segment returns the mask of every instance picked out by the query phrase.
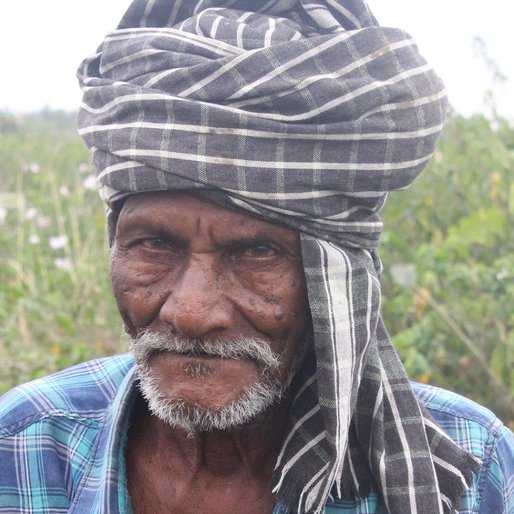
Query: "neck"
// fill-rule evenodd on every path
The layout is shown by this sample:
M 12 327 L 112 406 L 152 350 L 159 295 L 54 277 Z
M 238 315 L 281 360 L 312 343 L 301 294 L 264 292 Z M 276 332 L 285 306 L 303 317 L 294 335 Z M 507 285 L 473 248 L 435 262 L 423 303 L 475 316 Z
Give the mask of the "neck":
M 206 473 L 219 477 L 241 473 L 248 477 L 265 475 L 270 477 L 283 441 L 288 422 L 290 401 L 285 397 L 282 401 L 272 406 L 249 423 L 233 429 L 224 431 L 216 430 L 198 433 L 192 438 L 183 430 L 164 423 L 149 412 L 145 402 L 141 399 L 136 407 L 129 435 L 129 446 L 136 447 L 146 455 L 154 455 L 160 460 L 162 459 L 177 469 L 181 469 L 192 479 L 199 474 Z

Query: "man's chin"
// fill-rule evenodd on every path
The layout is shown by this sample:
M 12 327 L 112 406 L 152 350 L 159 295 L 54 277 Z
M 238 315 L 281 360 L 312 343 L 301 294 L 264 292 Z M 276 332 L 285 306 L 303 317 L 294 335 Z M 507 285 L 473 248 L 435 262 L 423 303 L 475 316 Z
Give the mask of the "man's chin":
M 143 369 L 138 366 L 139 387 L 151 413 L 163 422 L 172 427 L 184 430 L 190 438 L 202 432 L 208 432 L 217 430 L 224 431 L 235 429 L 249 423 L 282 398 L 284 390 L 280 383 L 264 377 L 245 386 L 240 393 L 237 398 L 222 405 L 210 406 L 193 401 L 178 394 L 173 396 L 163 391 L 150 368 Z
M 185 430 L 189 435 L 216 430 L 228 430 L 244 425 L 254 419 L 282 397 L 284 389 L 279 377 L 280 358 L 271 351 L 269 342 L 257 338 L 240 337 L 217 341 L 206 341 L 175 336 L 168 337 L 157 333 L 145 332 L 133 341 L 132 348 L 136 361 L 136 368 L 141 390 L 151 413 L 166 424 Z

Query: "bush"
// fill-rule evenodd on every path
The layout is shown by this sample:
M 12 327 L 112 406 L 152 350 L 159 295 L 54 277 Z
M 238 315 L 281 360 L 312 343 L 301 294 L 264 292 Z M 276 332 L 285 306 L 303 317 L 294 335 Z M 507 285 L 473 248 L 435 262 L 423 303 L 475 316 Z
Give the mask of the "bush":
M 468 119 L 452 114 L 447 122 L 432 162 L 409 192 L 393 194 L 384 214 L 386 230 L 383 235 L 381 254 L 385 265 L 383 313 L 394 340 L 412 377 L 423 382 L 430 382 L 459 392 L 489 407 L 512 426 L 514 422 L 514 270 L 514 184 L 510 175 L 514 165 L 514 130 L 504 121 L 490 122 L 481 115 Z

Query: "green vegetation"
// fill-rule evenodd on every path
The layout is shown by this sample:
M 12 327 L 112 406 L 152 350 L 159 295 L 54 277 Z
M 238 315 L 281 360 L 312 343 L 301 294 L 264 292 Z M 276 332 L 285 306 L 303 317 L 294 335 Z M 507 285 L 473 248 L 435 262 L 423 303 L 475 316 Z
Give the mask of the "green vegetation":
M 504 420 L 514 427 L 514 237 L 514 183 L 510 175 L 514 165 L 514 129 L 501 119 L 490 121 L 480 115 L 467 119 L 452 113 L 430 166 L 407 193 L 393 193 L 384 214 L 386 228 L 380 248 L 385 269 L 383 277 L 383 311 L 386 322 L 412 378 L 453 389 L 491 408 Z M 0 112 L 0 363 L 0 392 L 13 385 L 93 357 L 124 351 L 126 345 L 108 282 L 108 253 L 102 204 L 98 198 L 88 152 L 75 132 L 73 115 L 48 111 L 20 119 Z
M 87 359 L 120 351 L 125 346 L 120 341 L 121 326 L 115 306 L 110 294 L 107 269 L 109 252 L 105 234 L 103 206 L 99 200 L 89 153 L 76 133 L 74 114 L 44 112 L 37 115 L 17 120 L 7 115 L 0 116 L 0 220 L 0 314 L 0 390 L 5 390 L 16 384 Z
M 381 252 L 385 267 L 383 282 L 383 311 L 387 326 L 412 378 L 455 390 L 489 407 L 513 427 L 514 420 L 514 183 L 512 176 L 514 165 L 514 129 L 503 120 L 489 121 L 480 115 L 467 119 L 451 114 L 431 164 L 409 191 L 392 195 L 384 214 L 386 230 L 383 236 Z

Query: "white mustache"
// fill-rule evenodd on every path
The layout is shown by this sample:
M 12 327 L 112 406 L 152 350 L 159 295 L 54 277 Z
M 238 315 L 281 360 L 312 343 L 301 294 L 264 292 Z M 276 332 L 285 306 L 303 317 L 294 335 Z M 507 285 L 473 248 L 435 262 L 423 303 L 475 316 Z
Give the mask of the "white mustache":
M 259 338 L 239 336 L 231 339 L 215 340 L 204 340 L 173 335 L 169 336 L 146 331 L 132 341 L 131 350 L 139 362 L 146 360 L 152 354 L 162 352 L 190 355 L 206 355 L 229 359 L 245 359 L 254 361 L 261 367 L 268 371 L 278 369 L 280 362 L 280 357 L 271 350 L 269 342 Z

